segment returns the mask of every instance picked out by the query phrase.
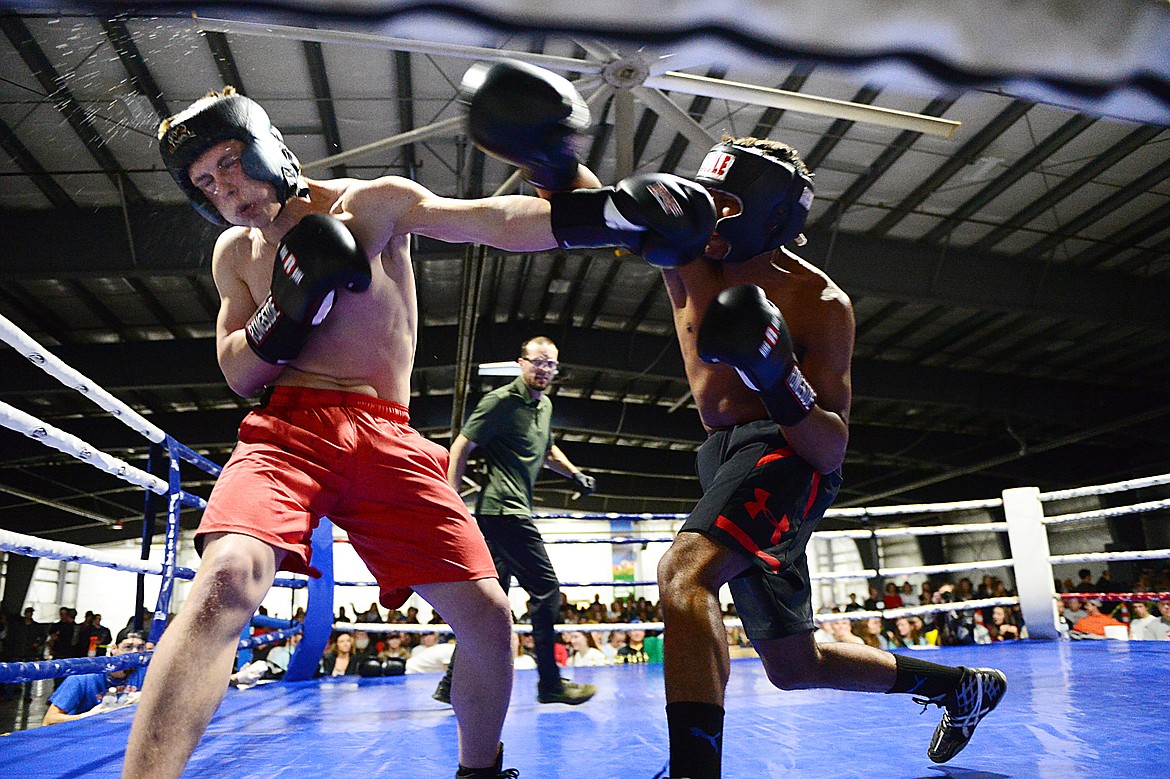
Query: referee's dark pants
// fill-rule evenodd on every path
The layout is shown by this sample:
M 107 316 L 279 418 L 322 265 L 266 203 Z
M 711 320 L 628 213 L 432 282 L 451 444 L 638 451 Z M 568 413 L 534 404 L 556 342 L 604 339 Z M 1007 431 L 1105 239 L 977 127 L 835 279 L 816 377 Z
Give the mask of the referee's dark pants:
M 539 693 L 555 693 L 561 691 L 561 678 L 555 658 L 556 625 L 561 601 L 560 584 L 546 551 L 542 537 L 531 517 L 523 515 L 497 515 L 479 514 L 477 520 L 492 555 L 503 589 L 508 592 L 513 575 L 529 596 L 529 607 L 539 681 Z
M 555 656 L 556 625 L 560 606 L 560 585 L 546 551 L 543 539 L 530 516 L 522 515 L 493 515 L 479 514 L 477 519 L 490 551 L 503 588 L 506 594 L 514 575 L 529 596 L 529 609 L 539 681 L 537 695 L 561 693 L 562 682 Z M 446 674 L 439 686 L 436 697 L 443 691 L 449 698 L 449 687 L 458 651 L 453 654 Z

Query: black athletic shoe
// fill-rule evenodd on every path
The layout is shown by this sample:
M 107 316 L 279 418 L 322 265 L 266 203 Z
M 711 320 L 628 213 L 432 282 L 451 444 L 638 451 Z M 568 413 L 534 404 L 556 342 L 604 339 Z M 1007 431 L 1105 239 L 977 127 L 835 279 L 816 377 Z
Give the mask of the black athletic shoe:
M 468 769 L 461 766 L 457 772 L 456 779 L 517 779 L 520 775 L 518 769 L 510 769 L 500 770 L 495 767 L 476 769 Z
M 942 763 L 949 761 L 967 745 L 978 723 L 995 708 L 1006 693 L 1008 681 L 1003 673 L 995 669 L 973 668 L 963 668 L 963 674 L 959 684 L 951 693 L 933 698 L 914 698 L 916 702 L 925 706 L 932 704 L 942 707 L 944 711 L 941 721 L 935 730 L 928 749 L 928 756 L 933 762 Z
M 451 701 L 451 683 L 449 678 L 445 676 L 439 683 L 435 690 L 432 694 L 432 698 L 442 703 L 450 705 Z
M 456 774 L 456 779 L 519 779 L 519 771 L 515 769 L 503 769 L 503 748 L 501 744 L 497 754 L 497 758 L 494 765 L 489 767 L 471 769 L 460 765 Z
M 591 684 L 578 684 L 562 678 L 560 690 L 550 692 L 538 691 L 538 703 L 562 703 L 573 705 L 584 703 L 594 696 L 596 692 L 596 686 Z

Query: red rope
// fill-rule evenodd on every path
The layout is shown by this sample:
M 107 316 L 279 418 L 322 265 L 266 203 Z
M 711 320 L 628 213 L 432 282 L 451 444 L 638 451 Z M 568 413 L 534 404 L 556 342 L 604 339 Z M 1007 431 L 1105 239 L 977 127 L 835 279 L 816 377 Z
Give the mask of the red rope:
M 1077 593 L 1060 593 L 1059 597 L 1066 600 L 1075 598 L 1081 600 L 1102 600 L 1128 602 L 1145 601 L 1170 600 L 1170 592 L 1146 592 L 1124 593 Z

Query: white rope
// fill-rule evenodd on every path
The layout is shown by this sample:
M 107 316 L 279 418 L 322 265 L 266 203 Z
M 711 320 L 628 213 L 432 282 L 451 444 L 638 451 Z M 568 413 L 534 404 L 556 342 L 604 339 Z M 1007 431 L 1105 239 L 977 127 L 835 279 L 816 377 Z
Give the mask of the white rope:
M 39 557 L 62 561 L 83 563 L 133 573 L 162 575 L 162 564 L 148 561 L 128 562 L 117 556 L 82 546 L 63 542 L 51 541 L 0 529 L 0 550 L 32 557 Z
M 902 527 L 876 528 L 872 530 L 852 530 L 818 531 L 813 534 L 814 539 L 830 540 L 839 538 L 856 539 L 863 539 L 872 537 L 883 538 L 944 535 L 974 532 L 1008 532 L 1006 522 L 990 522 L 988 523 L 977 523 L 942 525 L 926 527 Z
M 863 569 L 861 570 L 851 570 L 839 572 L 820 572 L 810 574 L 810 579 L 814 581 L 829 581 L 854 579 L 858 580 L 865 579 L 874 578 L 879 575 L 877 570 L 871 569 Z
M 830 509 L 825 513 L 825 517 L 840 517 L 889 516 L 907 514 L 940 513 L 977 510 L 1002 506 L 1002 498 L 975 500 L 929 504 L 913 504 L 889 506 Z
M 885 619 L 896 619 L 900 617 L 952 611 L 960 611 L 980 609 L 996 606 L 1019 604 L 1018 596 L 1003 597 L 954 601 L 949 603 L 931 604 L 909 607 L 898 607 L 884 610 L 835 612 L 819 614 L 813 618 L 819 623 L 844 619 L 852 621 L 874 617 L 881 617 Z
M 1170 508 L 1170 500 L 1160 500 L 1119 507 L 1044 517 L 1041 522 L 1046 525 L 1052 525 L 1080 521 L 1085 521 L 1143 513 Z
M 1170 473 L 1151 477 L 1146 477 L 1101 485 L 1083 487 L 1040 494 L 1038 498 L 1042 501 L 1054 501 L 1086 496 L 1099 495 L 1163 485 L 1170 483 Z
M 54 449 L 70 455 L 99 469 L 135 485 L 161 495 L 169 493 L 168 483 L 115 457 L 98 450 L 79 438 L 52 426 L 0 400 L 0 424 Z
M 1137 560 L 1170 558 L 1170 549 L 1161 549 L 1159 550 L 1145 550 L 1122 552 L 1085 553 L 1050 556 L 1048 561 L 1053 564 L 1079 562 L 1091 562 L 1115 560 Z
M 8 319 L 0 315 L 0 337 L 39 368 L 55 378 L 67 387 L 74 389 L 121 421 L 129 427 L 153 442 L 160 443 L 165 440 L 167 434 L 87 377 L 66 364 L 35 341 Z
M 822 572 L 811 574 L 811 580 L 867 579 L 878 576 L 885 577 L 895 577 L 916 574 L 927 574 L 942 573 L 1000 567 L 1011 567 L 1014 561 L 1010 559 L 974 561 L 929 566 L 854 570 L 838 572 Z
M 1013 559 L 999 559 L 997 560 L 990 560 L 954 563 L 950 564 L 918 567 L 888 568 L 879 569 L 880 576 L 889 577 L 903 576 L 911 574 L 925 574 L 942 573 L 1000 567 L 1013 567 Z

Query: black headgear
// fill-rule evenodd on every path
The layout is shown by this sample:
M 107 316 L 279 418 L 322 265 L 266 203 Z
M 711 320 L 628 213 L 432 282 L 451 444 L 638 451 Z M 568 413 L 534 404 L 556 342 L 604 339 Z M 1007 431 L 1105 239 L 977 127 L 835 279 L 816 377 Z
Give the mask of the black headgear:
M 694 180 L 701 185 L 724 192 L 736 198 L 741 206 L 739 213 L 717 219 L 716 232 L 728 243 L 729 251 L 721 260 L 732 263 L 743 262 L 761 253 L 775 249 L 796 238 L 802 231 L 813 197 L 811 174 L 803 173 L 792 163 L 760 152 L 755 149 L 737 146 L 730 142 L 716 144 L 705 158 Z
M 164 164 L 197 211 L 210 221 L 223 225 L 230 224 L 191 181 L 187 169 L 197 158 L 218 143 L 227 140 L 241 140 L 245 146 L 240 160 L 244 171 L 251 179 L 273 184 L 277 198 L 282 205 L 291 197 L 307 194 L 307 188 L 300 185 L 300 163 L 284 143 L 280 132 L 274 127 L 265 111 L 255 101 L 240 95 L 204 97 L 173 118 L 166 130 L 160 134 L 159 145 Z

